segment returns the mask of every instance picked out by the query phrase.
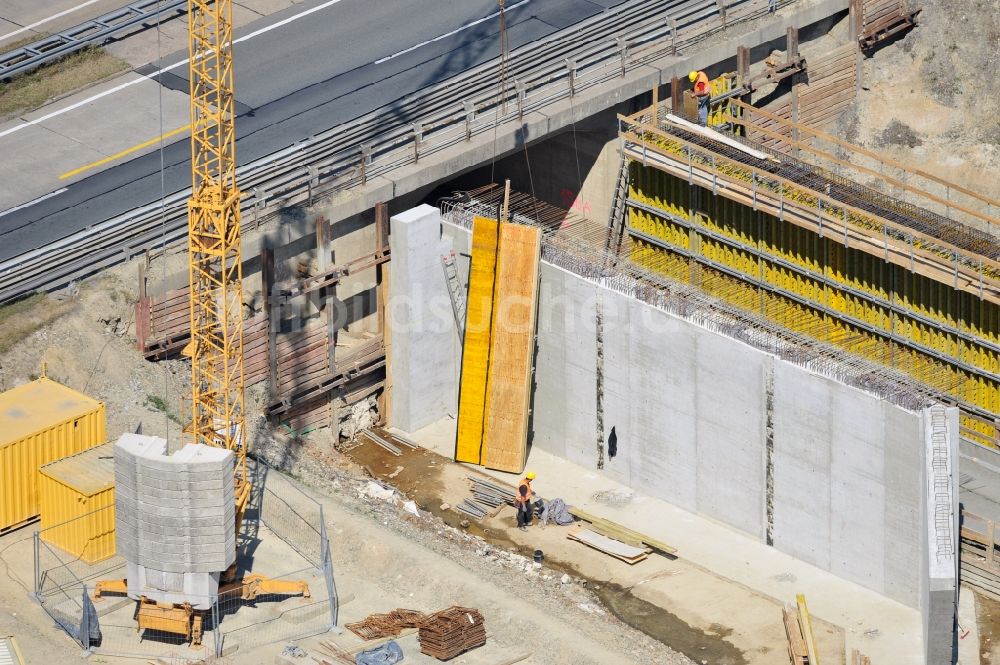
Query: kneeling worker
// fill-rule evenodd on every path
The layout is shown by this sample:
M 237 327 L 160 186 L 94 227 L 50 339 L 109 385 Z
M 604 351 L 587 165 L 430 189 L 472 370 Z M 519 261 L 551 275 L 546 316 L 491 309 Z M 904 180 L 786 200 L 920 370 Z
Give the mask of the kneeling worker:
M 709 80 L 704 71 L 691 71 L 688 78 L 693 85 L 692 93 L 698 101 L 698 121 L 701 126 L 707 126 L 708 113 L 711 94 Z
M 531 486 L 531 481 L 535 479 L 536 475 L 534 472 L 528 472 L 525 476 L 518 484 L 514 501 L 517 512 L 517 525 L 519 529 L 526 530 L 526 526 L 531 522 L 533 509 L 532 506 L 532 499 L 534 495 Z

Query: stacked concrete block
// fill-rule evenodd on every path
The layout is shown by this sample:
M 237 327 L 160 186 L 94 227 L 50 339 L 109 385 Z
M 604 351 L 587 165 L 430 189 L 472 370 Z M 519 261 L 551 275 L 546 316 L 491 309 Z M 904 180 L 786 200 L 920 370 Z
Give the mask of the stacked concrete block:
M 125 433 L 115 445 L 116 523 L 118 551 L 128 562 L 128 589 L 130 598 L 144 596 L 157 601 L 179 603 L 188 602 L 200 609 L 208 608 L 218 588 L 219 574 L 234 562 L 236 530 L 233 467 L 234 455 L 225 449 L 189 444 L 171 456 L 166 455 L 166 440 Z
M 432 206 L 422 205 L 390 218 L 391 271 L 389 309 L 389 324 L 391 335 L 390 369 L 393 381 L 391 424 L 404 431 L 412 432 L 447 415 L 457 413 L 457 380 L 460 343 L 441 257 L 451 251 L 451 242 L 442 238 L 440 212 Z

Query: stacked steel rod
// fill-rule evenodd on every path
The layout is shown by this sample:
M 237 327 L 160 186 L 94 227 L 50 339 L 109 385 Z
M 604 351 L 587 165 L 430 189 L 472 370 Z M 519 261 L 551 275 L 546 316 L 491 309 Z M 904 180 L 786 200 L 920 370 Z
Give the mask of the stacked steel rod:
M 990 234 L 860 184 L 821 168 L 740 137 L 731 137 L 757 150 L 768 152 L 777 160 L 759 159 L 724 144 L 678 127 L 670 126 L 669 133 L 705 150 L 774 174 L 851 206 L 904 226 L 924 235 L 952 244 L 961 249 L 996 260 L 1000 258 L 1000 243 Z M 969 267 L 977 267 L 976 261 L 972 261 Z
M 483 519 L 503 505 L 513 505 L 515 493 L 512 489 L 472 476 L 467 476 L 471 483 L 472 499 L 464 499 L 455 509 L 476 519 Z
M 477 609 L 454 606 L 430 616 L 420 626 L 418 636 L 421 652 L 441 660 L 448 660 L 466 651 L 483 645 L 487 641 L 484 620 L 482 615 Z

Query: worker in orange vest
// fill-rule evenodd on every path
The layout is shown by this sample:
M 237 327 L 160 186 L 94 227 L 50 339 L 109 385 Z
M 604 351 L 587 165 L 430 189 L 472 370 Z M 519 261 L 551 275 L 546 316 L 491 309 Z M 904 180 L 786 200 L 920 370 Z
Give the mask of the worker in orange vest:
M 517 525 L 520 530 L 526 530 L 526 526 L 531 522 L 533 509 L 532 504 L 533 492 L 531 487 L 531 483 L 536 477 L 536 473 L 528 471 L 525 476 L 518 484 L 515 496 L 514 503 L 517 510 Z
M 711 96 L 711 92 L 708 77 L 704 71 L 691 71 L 688 78 L 693 85 L 692 93 L 698 101 L 698 121 L 701 126 L 707 126 L 708 113 Z

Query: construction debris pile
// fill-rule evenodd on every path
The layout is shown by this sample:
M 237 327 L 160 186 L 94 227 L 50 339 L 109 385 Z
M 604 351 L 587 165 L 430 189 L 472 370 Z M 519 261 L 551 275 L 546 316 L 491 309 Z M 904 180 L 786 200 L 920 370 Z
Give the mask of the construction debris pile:
M 448 660 L 471 649 L 484 645 L 486 641 L 486 634 L 484 620 L 480 612 L 475 609 L 455 606 L 439 612 L 427 618 L 419 628 L 418 639 L 422 653 L 432 656 L 440 660 Z
M 482 519 L 495 516 L 504 505 L 513 505 L 515 492 L 513 488 L 497 484 L 472 476 L 467 476 L 471 483 L 472 499 L 466 499 L 454 508 L 459 511 L 476 519 Z

